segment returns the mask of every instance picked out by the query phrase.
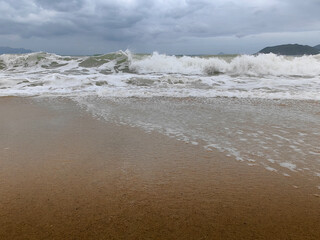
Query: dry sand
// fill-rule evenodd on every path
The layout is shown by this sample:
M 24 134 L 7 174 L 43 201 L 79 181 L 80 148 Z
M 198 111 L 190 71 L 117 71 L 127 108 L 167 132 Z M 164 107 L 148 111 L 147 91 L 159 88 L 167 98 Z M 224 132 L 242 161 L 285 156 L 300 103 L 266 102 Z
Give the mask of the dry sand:
M 251 167 L 241 163 L 218 152 L 207 152 L 200 147 L 186 144 L 155 133 L 147 134 L 136 128 L 114 125 L 92 118 L 88 113 L 80 111 L 72 102 L 66 101 L 61 105 L 40 104 L 30 98 L 0 98 L 0 239 L 320 239 L 320 198 L 315 195 L 314 184 L 299 176 L 286 177 L 259 167 Z

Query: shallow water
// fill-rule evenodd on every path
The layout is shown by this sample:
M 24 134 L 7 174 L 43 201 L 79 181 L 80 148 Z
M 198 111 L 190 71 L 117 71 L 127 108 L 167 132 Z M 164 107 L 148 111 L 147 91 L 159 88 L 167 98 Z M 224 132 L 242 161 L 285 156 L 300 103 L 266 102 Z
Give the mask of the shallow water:
M 63 97 L 70 98 L 94 115 L 110 122 L 138 127 L 148 132 L 155 131 L 188 143 L 201 146 L 208 150 L 217 149 L 222 152 L 248 164 L 261 166 L 270 171 L 289 176 L 294 173 L 320 178 L 320 103 L 320 55 L 312 56 L 288 57 L 271 54 L 228 56 L 171 56 L 155 53 L 147 56 L 120 51 L 119 52 L 96 56 L 62 56 L 46 53 L 36 53 L 17 55 L 0 55 L 0 96 L 16 96 Z
M 320 106 L 319 102 L 284 100 L 239 99 L 227 98 L 144 98 L 120 98 L 83 97 L 73 99 L 94 115 L 107 121 L 141 128 L 148 132 L 155 131 L 188 143 L 202 146 L 208 150 L 216 149 L 250 165 L 258 165 L 287 176 L 294 172 L 316 177 L 320 177 L 320 147 L 319 143 L 320 133 Z

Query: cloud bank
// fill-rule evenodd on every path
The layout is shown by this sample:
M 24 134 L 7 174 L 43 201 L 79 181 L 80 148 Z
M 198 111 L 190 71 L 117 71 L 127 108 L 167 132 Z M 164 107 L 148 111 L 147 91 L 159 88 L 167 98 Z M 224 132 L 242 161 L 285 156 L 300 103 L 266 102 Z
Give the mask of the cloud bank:
M 202 46 L 211 41 L 217 44 L 221 38 L 232 40 L 236 43 L 238 39 L 270 33 L 274 34 L 312 32 L 314 36 L 319 36 L 320 24 L 319 14 L 320 10 L 320 2 L 316 0 L 307 0 L 303 1 L 293 0 L 218 0 L 214 1 L 202 0 L 121 0 L 114 1 L 104 0 L 18 0 L 0 0 L 0 39 L 0 44 L 11 43 L 21 44 L 25 43 L 32 48 L 42 47 L 58 52 L 70 51 L 75 52 L 92 52 L 100 50 L 114 50 L 129 47 L 136 48 L 137 51 L 147 51 L 159 49 L 174 52 L 173 45 L 178 52 L 199 52 Z

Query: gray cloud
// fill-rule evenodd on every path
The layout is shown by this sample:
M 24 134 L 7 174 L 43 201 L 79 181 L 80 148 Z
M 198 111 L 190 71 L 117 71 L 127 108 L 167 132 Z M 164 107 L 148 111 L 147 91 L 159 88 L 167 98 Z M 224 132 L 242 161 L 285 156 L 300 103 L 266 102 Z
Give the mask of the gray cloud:
M 81 0 L 67 0 L 69 1 L 61 0 L 53 0 L 55 1 L 49 0 L 35 0 L 35 3 L 42 8 L 49 9 L 61 12 L 73 12 L 81 9 L 83 5 L 83 1 Z
M 14 35 L 19 43 L 29 38 L 39 39 L 47 42 L 52 45 L 56 39 L 66 39 L 65 44 L 70 44 L 70 49 L 74 49 L 74 41 L 85 39 L 91 40 L 83 48 L 92 49 L 88 45 L 106 46 L 105 50 L 115 50 L 107 46 L 122 48 L 130 46 L 144 52 L 153 46 L 155 50 L 160 46 L 173 44 L 184 39 L 196 39 L 195 45 L 201 45 L 201 38 L 205 42 L 207 38 L 224 37 L 242 38 L 246 36 L 270 33 L 316 31 L 320 30 L 320 21 L 319 17 L 320 5 L 319 0 L 258 0 L 254 1 L 248 0 L 218 0 L 214 1 L 204 0 L 121 0 L 116 1 L 104 0 L 22 0 L 18 1 L 12 0 L 0 1 L 0 34 L 5 36 Z M 197 52 L 197 47 L 190 44 L 187 50 L 192 46 Z M 55 51 L 60 52 L 58 44 Z

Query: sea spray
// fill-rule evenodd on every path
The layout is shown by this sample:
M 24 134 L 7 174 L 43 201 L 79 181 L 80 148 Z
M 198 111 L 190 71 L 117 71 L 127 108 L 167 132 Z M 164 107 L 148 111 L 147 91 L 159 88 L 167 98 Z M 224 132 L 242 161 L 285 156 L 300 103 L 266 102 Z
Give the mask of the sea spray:
M 8 54 L 0 55 L 0 96 L 17 95 L 96 95 L 110 97 L 151 97 L 155 96 L 174 97 L 226 97 L 249 98 L 284 99 L 303 99 L 320 100 L 320 55 L 312 56 L 288 57 L 271 54 L 227 56 L 173 56 L 156 53 L 150 55 L 134 54 L 127 50 L 102 55 L 88 56 L 61 56 L 44 52 L 25 54 Z

